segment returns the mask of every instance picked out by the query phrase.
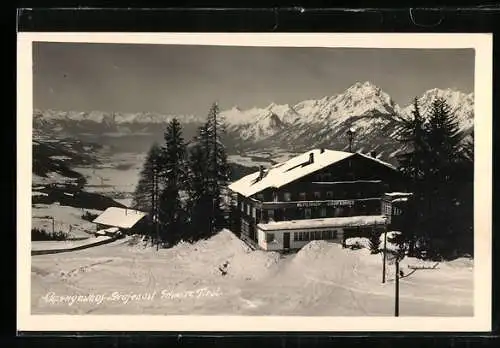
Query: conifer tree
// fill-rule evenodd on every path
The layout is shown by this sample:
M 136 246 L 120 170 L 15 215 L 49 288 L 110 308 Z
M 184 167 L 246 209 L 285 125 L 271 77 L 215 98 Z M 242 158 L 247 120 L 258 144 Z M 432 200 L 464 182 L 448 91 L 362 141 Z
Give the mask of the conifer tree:
M 461 156 L 463 154 L 461 145 L 462 137 L 459 131 L 459 124 L 449 105 L 441 98 L 436 98 L 432 104 L 428 121 L 426 125 L 426 140 L 432 150 L 428 155 L 429 166 L 430 170 L 430 176 L 432 179 L 442 183 L 450 180 L 455 165 L 460 162 Z
M 209 145 L 209 141 L 207 129 L 207 125 L 205 124 L 199 128 L 198 133 L 188 150 L 189 183 L 188 194 L 189 199 L 188 208 L 190 219 L 190 236 L 193 241 L 210 235 L 210 229 L 212 206 L 211 197 L 209 194 L 209 172 L 208 165 L 209 155 L 208 151 Z
M 405 149 L 404 153 L 398 157 L 400 169 L 409 181 L 409 188 L 413 194 L 413 202 L 419 202 L 419 204 L 411 204 L 405 214 L 405 220 L 412 222 L 405 225 L 405 230 L 399 238 L 399 243 L 408 245 L 408 253 L 414 256 L 417 240 L 421 242 L 425 237 L 425 231 L 424 224 L 426 213 L 426 197 L 424 184 L 429 171 L 428 162 L 428 154 L 430 150 L 427 141 L 426 136 L 425 119 L 421 114 L 418 99 L 414 97 L 412 117 L 408 119 L 399 116 L 399 126 L 395 133 L 396 139 L 402 144 Z
M 461 204 L 458 193 L 467 185 L 467 154 L 462 143 L 463 138 L 460 132 L 458 121 L 445 100 L 437 97 L 432 103 L 426 126 L 426 136 L 429 147 L 433 150 L 428 153 L 429 173 L 426 182 L 428 186 L 427 195 L 430 205 L 429 223 L 432 227 L 432 252 L 438 255 L 444 255 L 448 256 L 457 250 L 460 231 L 467 226 L 458 227 L 455 223 L 456 219 L 461 217 L 455 216 L 457 205 Z
M 227 161 L 227 157 L 223 140 L 226 133 L 225 124 L 217 103 L 213 103 L 209 111 L 207 121 L 206 130 L 208 141 L 207 145 L 208 161 L 208 176 L 209 196 L 212 200 L 212 218 L 210 226 L 210 233 L 212 234 L 224 224 L 224 217 L 230 207 L 226 204 L 228 196 L 227 187 L 229 179 L 229 167 Z
M 145 160 L 139 177 L 139 181 L 137 185 L 133 194 L 132 205 L 133 208 L 149 213 L 151 212 L 152 206 L 153 180 L 153 170 L 154 166 L 159 164 L 158 158 L 159 158 L 161 150 L 158 144 L 154 143 L 149 150 Z
M 404 238 L 410 247 L 417 240 L 423 245 L 430 256 L 451 256 L 455 253 L 471 249 L 473 208 L 472 204 L 473 192 L 472 188 L 473 176 L 473 141 L 464 144 L 463 137 L 460 131 L 458 121 L 447 102 L 441 98 L 436 98 L 432 103 L 425 118 L 420 115 L 416 99 L 412 120 L 402 120 L 398 140 L 410 149 L 399 159 L 402 170 L 412 182 L 411 188 L 413 192 L 413 198 L 406 213 Z
M 429 149 L 426 143 L 426 139 L 425 120 L 421 114 L 417 98 L 415 98 L 413 104 L 412 117 L 409 119 L 401 117 L 397 117 L 399 124 L 395 134 L 396 140 L 402 143 L 405 149 L 404 153 L 398 157 L 400 169 L 407 177 L 411 179 L 413 185 L 415 185 L 424 178 L 428 169 L 426 164 L 427 158 L 427 154 Z
M 208 237 L 215 233 L 224 223 L 226 210 L 229 210 L 229 206 L 225 206 L 227 191 L 227 184 L 229 180 L 229 168 L 223 140 L 225 135 L 225 128 L 224 121 L 220 115 L 218 104 L 214 102 L 209 111 L 206 123 L 201 127 L 189 149 L 189 180 L 190 184 L 189 195 L 189 208 L 191 219 L 191 231 L 193 239 Z
M 171 245 L 179 241 L 182 237 L 185 216 L 184 207 L 181 200 L 181 191 L 185 189 L 186 175 L 186 146 L 183 139 L 181 126 L 177 119 L 173 119 L 167 126 L 164 136 L 165 142 L 161 149 L 161 163 L 160 181 L 162 186 L 162 190 L 159 201 L 159 219 L 161 227 L 161 239 Z

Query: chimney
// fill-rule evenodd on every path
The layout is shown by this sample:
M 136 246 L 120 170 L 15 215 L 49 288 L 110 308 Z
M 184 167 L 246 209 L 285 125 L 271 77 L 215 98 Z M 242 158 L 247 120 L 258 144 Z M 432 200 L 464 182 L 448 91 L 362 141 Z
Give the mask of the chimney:
M 324 148 L 320 148 L 320 153 L 324 153 L 325 149 Z
M 259 179 L 262 179 L 264 176 L 264 167 L 265 166 L 261 165 L 259 167 Z
M 375 152 L 377 151 L 371 151 L 370 154 L 371 157 L 376 158 L 377 153 Z
M 314 154 L 312 151 L 309 155 L 309 164 L 315 163 L 314 162 Z

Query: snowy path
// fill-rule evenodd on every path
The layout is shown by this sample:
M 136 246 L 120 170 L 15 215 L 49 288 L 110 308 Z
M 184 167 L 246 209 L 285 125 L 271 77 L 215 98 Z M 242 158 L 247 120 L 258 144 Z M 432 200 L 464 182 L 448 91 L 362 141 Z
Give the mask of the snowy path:
M 240 315 L 269 315 L 392 316 L 394 309 L 394 282 L 380 283 L 380 257 L 363 250 L 354 251 L 343 249 L 338 245 L 324 242 L 312 242 L 298 253 L 280 257 L 275 253 L 252 250 L 229 232 L 224 231 L 211 239 L 193 244 L 183 244 L 171 249 L 158 251 L 138 245 L 131 246 L 122 240 L 105 245 L 66 254 L 32 256 L 32 313 L 107 314 L 158 314 L 171 315 L 186 314 L 209 315 L 225 314 Z M 401 281 L 400 316 L 454 316 L 472 315 L 472 267 L 465 265 L 450 266 L 443 264 L 438 270 L 420 271 Z M 56 296 L 92 294 L 95 298 L 85 297 L 71 304 Z M 224 277 L 219 269 L 227 271 Z

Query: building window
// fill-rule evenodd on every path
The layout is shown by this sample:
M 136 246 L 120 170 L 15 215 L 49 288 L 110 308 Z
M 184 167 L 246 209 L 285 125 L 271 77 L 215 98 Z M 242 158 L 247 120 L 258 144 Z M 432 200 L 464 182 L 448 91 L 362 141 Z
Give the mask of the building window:
M 324 176 L 323 177 L 325 181 L 327 181 L 331 180 L 331 173 L 327 172 L 329 173 L 324 173 Z
M 326 192 L 326 196 L 328 199 L 332 199 L 333 197 L 333 193 L 332 191 L 328 191 Z
M 274 220 L 274 210 L 268 210 L 268 219 L 270 220 Z
M 320 199 L 321 197 L 321 193 L 316 191 L 315 193 L 314 191 L 314 198 L 316 199 Z
M 294 241 L 299 241 L 299 238 L 300 232 L 294 232 Z
M 240 203 L 241 207 L 241 212 L 244 212 L 244 203 L 242 202 Z
M 246 212 L 247 215 L 250 216 L 250 207 L 251 209 L 250 205 L 245 206 L 247 207 Z
M 287 192 L 285 192 L 284 195 L 284 201 L 291 201 L 291 193 Z
M 264 199 L 264 195 L 261 193 L 259 194 L 257 194 L 256 198 L 261 201 L 265 200 Z
M 306 194 L 305 192 L 301 192 L 300 194 L 299 192 L 299 196 L 300 200 L 306 200 Z
M 266 236 L 266 242 L 269 243 L 274 242 L 275 239 L 274 234 L 275 233 L 267 233 Z
M 255 220 L 256 218 L 256 209 L 254 206 L 252 209 L 252 216 Z
M 327 211 L 326 207 L 321 207 L 320 210 L 320 217 L 326 217 L 327 213 Z
M 249 235 L 249 225 L 246 221 L 242 221 L 241 228 L 242 226 L 241 230 L 242 228 L 242 233 L 246 235 Z
M 311 217 L 311 208 L 305 208 L 304 213 L 305 219 L 310 219 Z
M 334 210 L 334 217 L 341 217 L 343 214 L 343 208 L 341 207 L 336 207 Z
M 273 200 L 274 202 L 278 202 L 279 201 L 279 197 L 277 192 L 274 192 L 273 195 Z

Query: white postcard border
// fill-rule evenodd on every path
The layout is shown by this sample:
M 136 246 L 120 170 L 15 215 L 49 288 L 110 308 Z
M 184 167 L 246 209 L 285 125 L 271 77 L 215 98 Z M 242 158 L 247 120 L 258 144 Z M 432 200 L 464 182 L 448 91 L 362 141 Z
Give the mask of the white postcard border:
M 17 97 L 17 311 L 17 327 L 19 331 L 273 331 L 461 331 L 491 331 L 491 298 L 492 230 L 491 222 L 492 186 L 492 34 L 409 34 L 325 33 L 317 34 L 301 33 L 295 34 L 279 33 L 50 33 L 20 32 L 18 36 Z M 217 316 L 168 316 L 126 315 L 31 315 L 31 260 L 30 249 L 32 118 L 33 103 L 32 60 L 32 45 L 33 41 L 158 44 L 246 46 L 347 47 L 384 48 L 437 48 L 441 49 L 462 48 L 475 48 L 475 131 L 474 254 L 474 317 L 353 317 Z

